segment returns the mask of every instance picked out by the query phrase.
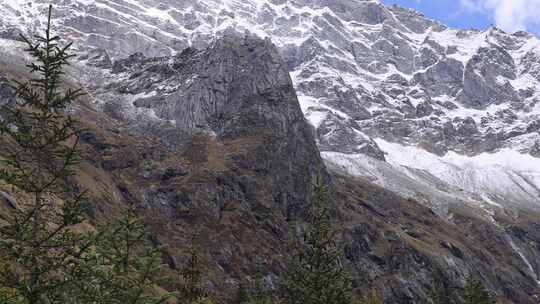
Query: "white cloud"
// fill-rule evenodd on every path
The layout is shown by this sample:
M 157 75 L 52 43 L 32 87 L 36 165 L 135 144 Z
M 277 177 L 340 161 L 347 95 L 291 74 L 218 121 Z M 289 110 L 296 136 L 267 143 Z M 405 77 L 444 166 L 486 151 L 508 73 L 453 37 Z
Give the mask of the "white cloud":
M 496 25 L 502 29 L 509 32 L 514 32 L 520 30 L 526 30 L 530 27 L 540 25 L 540 14 L 537 13 L 540 11 L 540 0 L 460 0 L 461 4 L 467 9 L 471 10 L 480 11 L 492 15 Z

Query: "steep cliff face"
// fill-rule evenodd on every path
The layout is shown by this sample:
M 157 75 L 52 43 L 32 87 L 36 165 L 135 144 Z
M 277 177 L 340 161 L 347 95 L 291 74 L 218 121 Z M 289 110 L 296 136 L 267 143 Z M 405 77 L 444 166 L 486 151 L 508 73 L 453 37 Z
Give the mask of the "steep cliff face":
M 219 40 L 203 51 L 188 49 L 175 57 L 149 58 L 139 55 L 115 63 L 111 69 L 111 80 L 105 92 L 97 92 L 95 98 L 108 101 L 101 106 L 117 117 L 126 117 L 135 127 L 142 131 L 156 130 L 153 135 L 164 140 L 168 145 L 183 149 L 187 145 L 182 136 L 189 141 L 194 136 L 203 137 L 219 145 L 225 142 L 244 140 L 252 143 L 254 149 L 243 158 L 233 159 L 232 163 L 240 168 L 251 170 L 273 181 L 266 186 L 276 195 L 273 201 L 291 212 L 297 207 L 304 205 L 308 202 L 312 178 L 318 171 L 325 172 L 313 135 L 313 130 L 303 116 L 290 77 L 274 45 L 269 41 L 247 36 L 243 37 L 233 35 Z M 141 111 L 152 113 L 159 125 L 169 124 L 172 130 L 164 136 L 162 128 L 147 128 L 152 119 L 130 119 L 123 106 L 127 99 L 133 103 L 133 112 Z M 101 99 L 101 94 L 109 97 Z

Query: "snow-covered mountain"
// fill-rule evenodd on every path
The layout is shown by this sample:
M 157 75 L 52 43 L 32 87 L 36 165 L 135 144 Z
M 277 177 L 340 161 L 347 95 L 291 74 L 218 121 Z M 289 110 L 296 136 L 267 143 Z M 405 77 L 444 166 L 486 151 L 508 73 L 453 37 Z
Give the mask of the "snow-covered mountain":
M 87 55 L 81 56 L 81 62 L 106 69 L 112 67 L 112 61 L 140 52 L 148 57 L 178 54 L 187 47 L 203 48 L 218 36 L 233 32 L 248 32 L 273 39 L 286 61 L 305 115 L 317 131 L 319 146 L 328 162 L 349 173 L 366 177 L 381 185 L 444 210 L 445 203 L 457 201 L 484 207 L 488 212 L 501 207 L 540 208 L 540 102 L 540 40 L 524 31 L 510 34 L 493 27 L 484 31 L 450 29 L 413 11 L 394 6 L 388 7 L 374 1 L 348 0 L 167 0 L 56 0 L 55 24 Z M 0 37 L 13 40 L 19 32 L 32 32 L 43 23 L 48 0 L 0 0 Z M 155 110 L 148 115 L 170 121 L 176 118 L 155 108 L 150 98 L 143 107 Z M 148 91 L 125 101 L 139 107 L 135 101 L 161 92 Z M 95 96 L 103 102 L 108 95 L 97 92 Z
M 167 215 L 158 228 L 179 222 L 187 207 L 204 211 L 213 219 L 223 216 L 225 225 L 213 227 L 229 240 L 214 242 L 213 257 L 224 272 L 232 273 L 232 253 L 248 259 L 245 249 L 279 245 L 290 213 L 299 212 L 309 193 L 310 171 L 320 163 L 312 132 L 336 183 L 346 226 L 347 258 L 363 277 L 382 282 L 385 297 L 398 303 L 418 303 L 433 280 L 442 280 L 448 288 L 460 288 L 466 276 L 477 273 L 496 291 L 519 303 L 537 303 L 540 263 L 538 214 L 530 210 L 540 210 L 540 40 L 525 32 L 509 34 L 494 28 L 483 31 L 451 29 L 405 8 L 383 6 L 377 1 L 339 0 L 0 0 L 0 98 L 12 99 L 5 77 L 18 74 L 24 67 L 18 33 L 30 34 L 43 28 L 48 4 L 55 4 L 54 27 L 75 44 L 78 56 L 69 71 L 72 81 L 82 82 L 99 111 L 83 117 L 100 131 L 85 137 L 96 155 L 90 155 L 97 170 L 118 173 L 107 184 L 129 198 L 140 196 L 139 203 Z M 206 178 L 204 186 L 187 182 L 188 192 L 182 184 L 168 184 L 171 179 L 189 176 L 189 169 Z M 115 138 L 141 134 L 160 142 L 142 143 L 137 147 Z M 188 230 L 175 228 L 159 236 L 182 239 Z M 165 160 L 158 147 L 186 158 Z M 245 219 L 248 213 L 256 223 L 231 223 L 226 220 Z M 238 33 L 270 38 L 265 41 L 250 37 L 238 38 Z M 340 176 L 336 171 L 358 176 L 370 181 Z M 274 139 L 258 146 L 265 132 Z M 313 130 L 303 120 L 296 96 Z M 256 237 L 237 236 L 236 231 L 255 233 Z M 272 281 L 279 273 L 277 266 L 270 270 Z M 267 226 L 268 210 L 277 215 Z M 230 215 L 228 200 L 238 202 Z M 116 139 L 103 141 L 103 132 Z

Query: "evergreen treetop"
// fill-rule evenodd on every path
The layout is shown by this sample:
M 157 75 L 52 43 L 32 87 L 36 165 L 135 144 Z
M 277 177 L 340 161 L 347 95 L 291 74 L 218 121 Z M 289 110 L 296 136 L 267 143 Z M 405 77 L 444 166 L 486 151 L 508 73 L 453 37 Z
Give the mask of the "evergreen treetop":
M 66 295 L 76 278 L 72 277 L 72 271 L 81 261 L 82 256 L 92 247 L 84 233 L 77 232 L 72 228 L 86 219 L 86 207 L 85 192 L 78 191 L 70 181 L 74 167 L 80 159 L 78 148 L 80 129 L 66 110 L 83 94 L 79 89 L 61 89 L 63 70 L 72 56 L 69 52 L 71 45 L 60 46 L 60 38 L 51 33 L 52 6 L 50 7 L 44 35 L 35 36 L 34 42 L 22 35 L 27 47 L 26 51 L 35 60 L 28 65 L 31 78 L 26 81 L 15 81 L 14 89 L 17 101 L 3 105 L 0 120 L 0 134 L 3 144 L 0 150 L 0 180 L 23 194 L 7 219 L 7 225 L 0 227 L 0 252 L 9 263 L 9 267 L 1 274 L 5 285 L 26 303 L 67 303 Z
M 314 185 L 314 204 L 312 212 L 312 217 L 305 234 L 303 246 L 298 247 L 288 271 L 285 283 L 285 294 L 286 302 L 292 304 L 348 304 L 352 302 L 352 293 L 351 280 L 340 261 L 342 253 L 335 241 L 335 232 L 331 229 L 330 206 L 327 188 L 319 177 Z

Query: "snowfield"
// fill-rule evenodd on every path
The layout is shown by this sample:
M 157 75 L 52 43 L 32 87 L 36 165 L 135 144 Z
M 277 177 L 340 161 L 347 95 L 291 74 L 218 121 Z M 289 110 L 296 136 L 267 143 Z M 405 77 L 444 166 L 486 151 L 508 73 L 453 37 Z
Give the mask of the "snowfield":
M 526 206 L 536 209 L 540 209 L 540 159 L 508 149 L 504 149 L 495 153 L 484 153 L 474 156 L 470 156 L 449 152 L 443 156 L 436 155 L 416 147 L 387 142 L 382 139 L 374 139 L 386 155 L 386 163 L 364 155 L 357 155 L 329 152 L 322 153 L 323 158 L 328 162 L 330 166 L 341 170 L 349 174 L 367 178 L 384 187 L 412 197 L 427 196 L 430 204 L 436 205 L 442 202 L 456 200 L 481 205 L 487 205 L 500 208 L 504 206 Z

